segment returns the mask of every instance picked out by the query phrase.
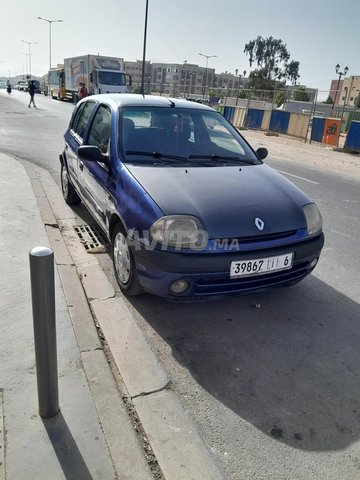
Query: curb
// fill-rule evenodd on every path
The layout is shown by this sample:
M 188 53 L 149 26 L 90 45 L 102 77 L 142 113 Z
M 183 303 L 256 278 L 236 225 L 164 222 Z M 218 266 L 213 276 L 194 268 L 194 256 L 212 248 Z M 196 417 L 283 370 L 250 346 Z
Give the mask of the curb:
M 100 327 L 116 367 L 119 372 L 161 469 L 166 480 L 197 480 L 202 477 L 211 480 L 222 480 L 226 478 L 209 449 L 202 439 L 192 418 L 183 408 L 175 394 L 170 389 L 170 381 L 167 373 L 157 359 L 123 299 L 115 296 L 115 291 L 101 268 L 96 257 L 87 253 L 77 237 L 74 227 L 77 216 L 64 202 L 61 191 L 48 172 L 36 166 L 28 165 L 26 169 L 30 177 L 43 219 L 55 256 L 78 343 L 82 353 L 83 362 L 96 405 L 113 460 L 119 457 L 116 450 L 119 433 L 106 416 L 108 409 L 113 407 L 111 398 L 98 400 L 102 390 L 97 382 L 93 385 L 91 380 L 95 374 L 95 366 L 89 366 L 89 351 L 102 350 L 95 325 Z M 140 480 L 144 477 L 136 476 L 125 478 Z M 112 418 L 116 417 L 117 410 L 113 408 Z M 104 356 L 103 352 L 93 352 L 92 356 L 100 353 Z M 132 447 L 127 445 L 127 450 Z

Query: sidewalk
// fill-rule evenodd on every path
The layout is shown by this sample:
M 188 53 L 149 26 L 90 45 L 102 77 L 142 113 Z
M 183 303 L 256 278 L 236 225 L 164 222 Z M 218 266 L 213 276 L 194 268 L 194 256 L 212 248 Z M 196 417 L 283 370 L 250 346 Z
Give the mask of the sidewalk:
M 60 414 L 51 419 L 43 420 L 38 414 L 38 408 L 28 252 L 35 246 L 50 245 L 29 179 L 22 165 L 14 159 L 0 154 L 0 245 L 3 252 L 0 279 L 0 325 L 1 329 L 0 346 L 0 479 L 15 480 L 99 479 L 103 480 L 120 478 L 149 480 L 153 478 L 138 443 L 121 398 L 116 388 L 94 327 L 83 332 L 81 349 L 77 342 L 58 273 L 55 267 L 55 285 Z M 98 409 L 102 409 L 113 423 L 118 439 L 104 437 L 104 425 L 100 424 Z M 83 366 L 85 362 L 92 375 L 90 379 L 86 377 Z M 96 405 L 89 385 L 98 390 Z M 112 453 L 117 459 L 110 455 L 110 444 L 112 444 Z M 103 406 L 99 400 L 102 394 Z
M 208 447 L 202 439 L 191 417 L 171 390 L 171 381 L 149 346 L 122 298 L 117 297 L 109 281 L 99 265 L 95 255 L 88 255 L 77 236 L 74 226 L 79 220 L 73 210 L 65 204 L 60 190 L 48 172 L 34 165 L 20 162 L 0 153 L 0 245 L 4 253 L 0 277 L 0 325 L 2 333 L 0 340 L 0 480 L 109 480 L 113 479 L 130 480 L 221 480 L 225 478 Z M 38 410 L 29 267 L 29 252 L 34 246 L 51 246 L 55 255 L 55 285 L 60 414 L 45 421 L 38 414 Z M 140 434 L 136 435 L 132 422 Z M 103 341 L 99 340 L 98 330 Z

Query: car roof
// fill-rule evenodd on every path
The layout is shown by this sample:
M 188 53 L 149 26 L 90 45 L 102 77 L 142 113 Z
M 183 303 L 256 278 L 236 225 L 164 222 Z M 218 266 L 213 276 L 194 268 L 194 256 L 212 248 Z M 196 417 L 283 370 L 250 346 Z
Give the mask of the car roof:
M 140 106 L 147 107 L 145 106 L 163 107 L 195 109 L 214 111 L 212 108 L 202 104 L 188 101 L 184 99 L 174 98 L 163 96 L 150 95 L 132 94 L 125 93 L 123 94 L 103 94 L 86 97 L 89 100 L 101 101 L 112 105 L 113 108 L 125 107 L 128 106 Z

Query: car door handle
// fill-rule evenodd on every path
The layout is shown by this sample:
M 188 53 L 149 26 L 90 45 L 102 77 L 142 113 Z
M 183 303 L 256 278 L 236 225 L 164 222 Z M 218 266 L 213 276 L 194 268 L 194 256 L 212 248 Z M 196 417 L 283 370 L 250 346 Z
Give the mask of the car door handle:
M 81 171 L 82 171 L 84 167 L 84 163 L 83 162 L 79 162 L 79 166 Z
M 65 150 L 68 150 L 68 144 L 65 144 Z

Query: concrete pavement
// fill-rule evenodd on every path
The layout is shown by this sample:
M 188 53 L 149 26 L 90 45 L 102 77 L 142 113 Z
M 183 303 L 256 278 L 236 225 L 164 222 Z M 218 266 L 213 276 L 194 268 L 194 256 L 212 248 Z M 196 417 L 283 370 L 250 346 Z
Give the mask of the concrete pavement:
M 0 338 L 0 480 L 114 479 L 147 480 L 154 478 L 170 480 L 216 480 L 225 478 L 198 432 L 195 424 L 171 390 L 169 377 L 156 358 L 122 299 L 118 297 L 98 264 L 96 257 L 86 253 L 73 228 L 78 218 L 63 200 L 61 192 L 47 171 L 29 164 L 22 164 L 13 158 L 0 153 L 0 243 L 3 253 L 0 275 L 0 323 L 2 334 Z M 51 247 L 55 254 L 55 283 L 60 413 L 52 419 L 42 420 L 38 412 L 28 251 L 39 244 Z M 134 423 L 140 435 L 135 434 Z

